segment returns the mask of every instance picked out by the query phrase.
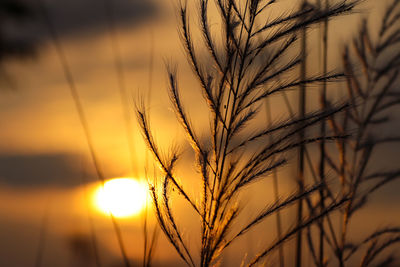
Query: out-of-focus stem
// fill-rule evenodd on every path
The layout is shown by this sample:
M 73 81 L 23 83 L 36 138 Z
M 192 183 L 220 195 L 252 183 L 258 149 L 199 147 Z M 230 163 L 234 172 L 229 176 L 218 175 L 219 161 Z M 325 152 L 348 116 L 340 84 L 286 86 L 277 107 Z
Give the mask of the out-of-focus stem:
M 323 44 L 322 53 L 322 59 L 323 75 L 326 76 L 327 74 L 328 54 L 328 18 L 325 18 L 322 27 L 322 46 Z M 320 143 L 320 151 L 319 174 L 320 180 L 324 185 L 325 179 L 325 155 L 326 151 L 324 138 Z M 319 248 L 319 266 L 324 266 L 324 231 L 323 226 L 324 220 L 323 216 L 320 221 Z M 326 108 L 326 99 L 327 83 L 325 79 L 322 83 L 321 89 L 320 100 L 321 108 L 324 109 Z M 322 213 L 325 208 L 324 195 L 325 188 L 324 186 L 319 190 L 320 200 L 320 207 Z M 320 136 L 322 137 L 326 135 L 326 120 L 321 120 Z M 329 1 L 325 0 L 325 4 L 324 9 L 328 11 L 329 5 Z M 322 10 L 321 0 L 317 2 Z
M 301 32 L 301 57 L 300 76 L 300 80 L 302 81 L 306 80 L 306 50 L 307 46 L 306 33 L 307 29 L 305 27 L 300 30 Z M 298 189 L 300 193 L 304 191 L 304 158 L 305 148 L 304 144 L 300 144 L 298 151 Z M 299 89 L 299 114 L 302 120 L 305 116 L 306 94 L 306 85 L 303 83 L 301 83 Z M 296 246 L 295 263 L 296 267 L 300 267 L 302 262 L 302 230 L 299 230 L 296 237 Z M 300 226 L 302 222 L 303 212 L 303 201 L 299 199 L 297 209 L 297 225 Z M 303 129 L 299 133 L 299 142 L 303 142 L 301 141 L 304 140 L 305 133 Z M 307 1 L 303 1 L 302 6 L 303 7 L 307 5 Z
M 273 181 L 274 199 L 277 203 L 279 200 L 279 191 L 278 178 L 277 171 L 278 170 L 274 169 L 272 174 L 273 176 Z M 276 222 L 278 240 L 282 238 L 282 226 L 281 213 L 278 209 L 276 216 Z M 269 98 L 266 98 L 265 104 L 266 106 L 266 110 L 267 124 L 270 126 L 272 123 L 272 119 L 270 103 Z M 284 259 L 284 247 L 280 246 L 278 251 L 279 255 L 279 265 L 280 267 L 284 267 L 285 266 Z M 270 134 L 270 141 L 272 144 L 272 137 Z

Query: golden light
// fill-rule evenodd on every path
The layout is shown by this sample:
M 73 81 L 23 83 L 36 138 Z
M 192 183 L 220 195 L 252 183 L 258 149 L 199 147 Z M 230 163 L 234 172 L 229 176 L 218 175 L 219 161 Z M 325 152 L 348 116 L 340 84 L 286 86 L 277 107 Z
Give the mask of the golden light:
M 106 214 L 110 213 L 119 218 L 128 217 L 138 214 L 146 205 L 147 191 L 147 185 L 131 178 L 116 178 L 107 181 L 96 190 L 94 200 L 95 200 L 95 204 L 100 211 Z

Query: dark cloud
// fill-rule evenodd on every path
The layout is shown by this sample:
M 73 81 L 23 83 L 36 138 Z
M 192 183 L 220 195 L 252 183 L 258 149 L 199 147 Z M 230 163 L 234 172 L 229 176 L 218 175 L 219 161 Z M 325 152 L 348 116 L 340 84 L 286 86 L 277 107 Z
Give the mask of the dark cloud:
M 29 155 L 19 154 L 21 155 L 0 155 L 0 183 L 8 186 L 17 187 L 69 187 L 76 186 L 82 183 L 82 177 L 88 175 L 84 170 L 81 157 L 65 154 L 51 154 Z
M 153 1 L 149 0 L 76 0 L 48 0 L 43 2 L 45 2 L 54 25 L 61 34 L 71 34 L 93 32 L 99 32 L 107 30 L 110 17 L 111 16 L 116 27 L 133 26 L 138 26 L 147 21 L 156 17 L 160 13 Z
M 158 5 L 152 0 L 43 0 L 39 1 L 25 0 L 19 0 L 20 5 L 26 12 L 21 15 L 14 15 L 0 4 L 0 13 L 6 12 L 7 16 L 2 16 L 1 21 L 2 25 L 0 29 L 1 38 L 6 40 L 5 44 L 10 48 L 20 47 L 25 48 L 47 39 L 49 35 L 48 24 L 44 18 L 42 10 L 39 4 L 42 3 L 47 11 L 50 20 L 58 35 L 62 37 L 69 36 L 84 36 L 96 34 L 100 34 L 109 30 L 110 20 L 115 28 L 128 27 L 138 27 L 149 21 L 159 17 L 161 13 Z

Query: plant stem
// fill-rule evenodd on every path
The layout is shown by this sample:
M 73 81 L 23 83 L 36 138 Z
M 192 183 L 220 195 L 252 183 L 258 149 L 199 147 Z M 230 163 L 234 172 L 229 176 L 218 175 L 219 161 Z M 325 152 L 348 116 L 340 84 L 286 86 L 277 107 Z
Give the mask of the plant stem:
M 273 176 L 273 182 L 274 198 L 277 203 L 279 200 L 279 191 L 278 178 L 277 171 L 278 170 L 274 169 L 272 174 Z M 278 239 L 282 239 L 282 226 L 281 213 L 278 209 L 276 216 L 277 235 Z M 269 98 L 266 98 L 265 104 L 266 104 L 267 125 L 270 126 L 272 125 L 272 119 L 271 108 Z M 285 266 L 284 261 L 284 247 L 280 246 L 278 251 L 279 255 L 279 265 L 280 267 L 284 267 Z M 272 137 L 270 134 L 269 139 L 272 144 Z
M 77 90 L 76 85 L 65 54 L 55 28 L 50 17 L 42 0 L 37 0 L 38 5 L 41 10 L 46 26 L 47 26 L 55 47 L 61 65 L 73 100 L 75 105 L 76 110 L 78 114 L 79 120 L 84 132 L 85 137 L 90 153 L 96 172 L 98 178 L 104 187 L 105 177 L 102 171 L 94 148 L 92 136 L 89 127 L 87 119 Z M 110 212 L 110 217 L 115 231 L 120 250 L 124 263 L 126 267 L 130 267 L 130 265 L 125 248 L 122 238 L 121 230 L 114 216 Z
M 46 205 L 42 219 L 41 224 L 39 236 L 39 243 L 36 255 L 35 263 L 34 267 L 40 267 L 42 266 L 44 250 L 45 249 L 47 232 L 49 221 L 50 205 L 50 201 L 47 201 Z
M 150 249 L 148 249 L 148 241 L 149 237 L 148 228 L 148 202 L 146 197 L 146 204 L 143 227 L 144 242 L 143 247 L 144 248 L 143 253 L 143 267 L 147 267 L 151 265 L 151 247 L 154 247 L 155 240 L 150 242 Z M 152 89 L 153 78 L 154 64 L 154 35 L 152 29 L 150 32 L 150 49 L 149 66 L 148 87 L 147 102 L 147 106 L 149 106 L 151 97 Z M 145 176 L 148 181 L 148 185 L 150 183 L 148 178 L 149 162 L 148 151 L 146 151 L 145 156 Z M 156 225 L 153 231 L 156 231 Z M 153 236 L 155 238 L 155 232 Z
M 85 173 L 83 171 L 82 178 L 83 190 L 84 200 L 86 204 L 86 210 L 90 231 L 91 242 L 92 244 L 94 257 L 95 265 L 97 267 L 101 267 L 100 255 L 99 254 L 96 234 L 95 230 L 93 217 L 91 213 L 90 209 L 87 186 L 86 187 L 87 182 L 84 177 Z
M 305 144 L 300 144 L 298 151 L 298 176 L 297 180 L 298 184 L 298 189 L 301 194 L 304 190 L 304 160 Z M 301 30 L 301 55 L 300 78 L 301 82 L 306 80 L 306 47 L 307 43 L 306 36 L 306 29 L 304 26 Z M 306 94 L 306 87 L 305 83 L 301 83 L 299 89 L 299 109 L 300 119 L 303 119 L 305 116 Z M 302 231 L 301 229 L 297 232 L 296 239 L 296 246 L 295 263 L 296 267 L 300 267 L 302 260 Z M 303 212 L 303 201 L 299 199 L 297 209 L 297 225 L 300 226 L 302 222 Z M 303 142 L 305 134 L 304 129 L 299 132 L 299 142 Z M 303 8 L 307 3 L 307 1 L 303 1 L 302 6 Z
M 326 151 L 324 138 L 320 143 L 320 153 L 319 172 L 319 176 L 321 181 L 324 185 L 319 191 L 320 199 L 320 206 L 321 212 L 325 209 L 324 194 L 325 186 L 325 155 Z M 322 43 L 323 41 L 322 57 L 323 75 L 326 76 L 327 74 L 328 54 L 328 18 L 325 18 L 322 27 Z M 324 266 L 324 231 L 323 227 L 324 219 L 323 216 L 320 221 L 319 248 L 319 264 L 321 267 Z M 326 100 L 327 82 L 323 80 L 322 84 L 320 98 L 321 109 L 326 109 Z M 321 120 L 320 136 L 326 136 L 326 120 Z M 328 10 L 329 6 L 329 0 L 325 0 L 325 10 Z M 320 10 L 322 7 L 321 0 L 318 2 Z

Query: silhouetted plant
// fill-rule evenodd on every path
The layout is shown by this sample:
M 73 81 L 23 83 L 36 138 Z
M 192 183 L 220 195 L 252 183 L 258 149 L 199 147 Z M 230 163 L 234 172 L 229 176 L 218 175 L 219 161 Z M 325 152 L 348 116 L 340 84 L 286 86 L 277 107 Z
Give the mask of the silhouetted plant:
M 322 25 L 321 31 L 322 35 L 322 71 L 325 76 L 328 71 L 327 64 L 328 66 L 328 19 L 325 19 Z M 324 183 L 326 179 L 325 175 L 325 157 L 326 151 L 325 142 L 323 139 L 320 143 L 319 173 L 320 182 Z M 320 266 L 323 266 L 325 261 L 324 248 L 324 232 L 321 226 L 319 234 L 319 255 L 318 262 Z M 327 105 L 327 83 L 323 82 L 321 87 L 320 98 L 320 105 L 322 109 L 325 109 Z M 325 188 L 321 188 L 319 191 L 320 197 L 320 206 L 321 210 L 324 210 L 325 200 Z M 330 1 L 326 0 L 322 3 L 322 0 L 318 0 L 317 4 L 319 8 L 329 9 Z M 326 136 L 326 122 L 325 120 L 321 122 L 320 129 L 320 136 Z M 322 217 L 320 225 L 324 225 L 324 220 Z
M 210 29 L 208 0 L 199 0 L 200 24 L 204 45 L 208 52 L 204 60 L 199 60 L 198 54 L 189 25 L 187 7 L 185 3 L 179 6 L 180 28 L 180 35 L 186 51 L 186 55 L 208 107 L 210 118 L 210 129 L 199 138 L 191 123 L 180 97 L 177 73 L 176 69 L 168 66 L 169 91 L 171 100 L 177 116 L 185 131 L 196 157 L 195 165 L 201 176 L 202 187 L 197 197 L 201 199 L 200 203 L 196 202 L 179 181 L 175 171 L 179 155 L 178 151 L 172 150 L 169 157 L 164 157 L 153 138 L 144 104 L 138 104 L 137 114 L 146 142 L 165 176 L 160 183 L 155 183 L 151 190 L 160 227 L 181 258 L 190 266 L 209 266 L 217 261 L 222 252 L 235 241 L 261 222 L 280 211 L 303 199 L 321 188 L 321 183 L 305 185 L 303 189 L 267 205 L 258 215 L 243 225 L 239 225 L 237 218 L 244 209 L 239 208 L 243 188 L 264 179 L 274 171 L 287 163 L 287 153 L 299 146 L 320 141 L 341 138 L 342 134 L 331 136 L 305 136 L 299 141 L 298 133 L 346 108 L 347 104 L 334 106 L 298 117 L 294 116 L 271 125 L 258 125 L 257 121 L 263 100 L 300 85 L 335 80 L 341 74 L 320 75 L 309 77 L 297 77 L 294 72 L 301 62 L 301 56 L 288 57 L 297 42 L 298 31 L 329 18 L 351 11 L 355 4 L 355 1 L 342 1 L 324 10 L 317 10 L 311 6 L 273 18 L 266 17 L 267 11 L 276 1 L 247 0 L 244 7 L 232 0 L 215 0 L 219 12 L 222 34 L 221 45 L 217 44 Z M 201 221 L 200 239 L 201 243 L 198 262 L 183 236 L 170 204 L 173 190 L 178 192 L 193 209 Z M 303 216 L 301 220 L 270 244 L 248 263 L 251 267 L 295 235 L 302 229 L 309 226 L 339 207 L 346 201 L 346 196 L 328 201 L 324 209 L 316 211 L 309 216 Z
M 355 213 L 364 207 L 373 193 L 400 176 L 400 169 L 396 166 L 389 170 L 378 170 L 373 164 L 374 153 L 379 146 L 392 142 L 400 142 L 400 136 L 383 136 L 382 132 L 375 131 L 389 122 L 388 111 L 400 104 L 398 86 L 400 66 L 400 52 L 399 48 L 400 40 L 400 0 L 394 0 L 387 7 L 375 42 L 368 27 L 368 21 L 364 19 L 358 34 L 353 40 L 352 44 L 345 47 L 343 55 L 343 62 L 346 75 L 348 98 L 352 105 L 342 116 L 331 116 L 331 129 L 338 135 L 352 132 L 352 138 L 337 140 L 338 156 L 336 161 L 332 155 L 326 155 L 326 161 L 338 176 L 339 182 L 326 187 L 329 196 L 346 195 L 349 199 L 341 213 L 342 218 L 341 225 L 334 225 L 328 216 L 328 221 L 325 225 L 326 241 L 332 249 L 338 261 L 340 266 L 350 266 L 349 260 L 355 258 L 356 252 L 365 251 L 360 261 L 360 266 L 388 266 L 394 262 L 394 257 L 390 255 L 377 264 L 373 265 L 382 253 L 395 244 L 400 242 L 400 228 L 396 227 L 383 228 L 369 234 L 362 240 L 358 242 L 350 241 L 351 234 L 348 228 Z M 356 70 L 361 69 L 361 74 Z M 353 53 L 349 52 L 352 47 Z

